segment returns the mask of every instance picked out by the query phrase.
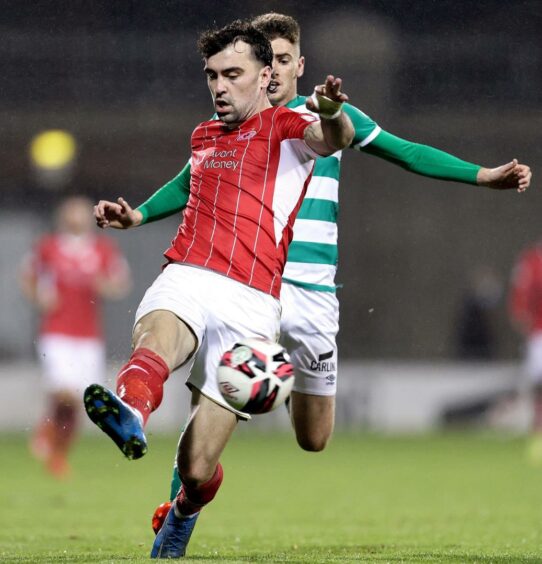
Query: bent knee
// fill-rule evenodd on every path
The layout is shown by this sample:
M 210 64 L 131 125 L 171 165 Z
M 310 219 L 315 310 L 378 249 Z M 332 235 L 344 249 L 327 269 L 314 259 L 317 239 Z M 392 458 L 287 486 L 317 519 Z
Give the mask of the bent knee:
M 209 481 L 213 476 L 216 469 L 216 465 L 214 466 L 204 459 L 199 459 L 187 461 L 178 459 L 177 463 L 178 467 L 178 472 L 182 482 L 188 486 L 188 487 L 195 488 Z

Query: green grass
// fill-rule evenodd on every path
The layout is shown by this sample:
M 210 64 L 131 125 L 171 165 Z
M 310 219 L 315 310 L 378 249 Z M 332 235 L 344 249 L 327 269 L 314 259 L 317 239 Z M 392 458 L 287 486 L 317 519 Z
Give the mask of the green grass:
M 223 457 L 225 480 L 218 497 L 202 514 L 190 545 L 188 562 L 437 562 L 492 563 L 542 562 L 542 470 L 526 464 L 523 440 L 479 435 L 454 435 L 391 438 L 362 435 L 337 435 L 327 451 L 318 454 L 301 452 L 290 436 L 254 434 L 248 430 L 235 437 Z M 150 437 L 150 453 L 140 461 L 128 462 L 104 436 L 89 437 L 80 442 L 73 456 L 74 476 L 66 483 L 53 482 L 28 455 L 24 437 L 0 435 L 0 562 L 108 562 L 147 561 L 153 537 L 149 521 L 155 506 L 167 497 L 175 437 Z

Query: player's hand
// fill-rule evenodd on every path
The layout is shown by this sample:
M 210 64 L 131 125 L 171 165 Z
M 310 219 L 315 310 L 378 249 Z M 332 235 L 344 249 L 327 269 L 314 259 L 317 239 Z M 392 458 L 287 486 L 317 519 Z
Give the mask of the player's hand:
M 137 226 L 142 222 L 142 215 L 140 211 L 132 209 L 128 203 L 120 196 L 116 202 L 101 200 L 94 208 L 94 215 L 98 227 L 103 228 L 110 227 L 118 229 L 126 229 Z
M 58 307 L 59 303 L 59 298 L 57 292 L 53 290 L 44 290 L 40 289 L 40 290 L 36 292 L 35 303 L 39 311 L 43 314 L 48 313 L 52 311 Z
M 342 80 L 329 74 L 326 79 L 325 84 L 316 86 L 313 95 L 306 100 L 306 107 L 310 110 L 318 114 L 325 119 L 330 119 L 338 117 L 343 103 L 347 101 L 348 97 L 345 93 L 341 91 Z
M 532 174 L 529 166 L 518 163 L 517 159 L 513 159 L 513 161 L 501 166 L 491 169 L 483 168 L 478 172 L 477 179 L 477 184 L 500 190 L 512 189 L 516 189 L 518 193 L 525 192 L 530 185 Z

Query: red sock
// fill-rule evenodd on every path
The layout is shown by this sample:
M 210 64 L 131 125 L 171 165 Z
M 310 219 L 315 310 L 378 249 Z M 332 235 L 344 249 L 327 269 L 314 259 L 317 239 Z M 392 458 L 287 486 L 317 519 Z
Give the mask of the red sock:
M 163 385 L 169 375 L 169 368 L 163 359 L 151 350 L 144 348 L 138 348 L 133 353 L 129 360 L 120 370 L 117 380 L 117 392 L 120 398 L 141 413 L 145 424 L 151 412 L 158 408 L 162 400 L 163 394 Z
M 207 504 L 213 500 L 223 480 L 223 470 L 222 466 L 219 462 L 211 479 L 198 487 L 189 487 L 183 483 L 179 494 L 176 499 L 177 507 L 182 515 L 188 516 L 197 513 Z

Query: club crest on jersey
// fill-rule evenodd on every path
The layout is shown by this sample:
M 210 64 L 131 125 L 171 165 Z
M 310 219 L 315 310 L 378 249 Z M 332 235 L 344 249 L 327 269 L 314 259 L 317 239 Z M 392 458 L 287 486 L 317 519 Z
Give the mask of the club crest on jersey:
M 244 131 L 240 131 L 236 139 L 238 141 L 248 141 L 253 138 L 256 134 L 256 130 L 252 129 L 253 130 Z

